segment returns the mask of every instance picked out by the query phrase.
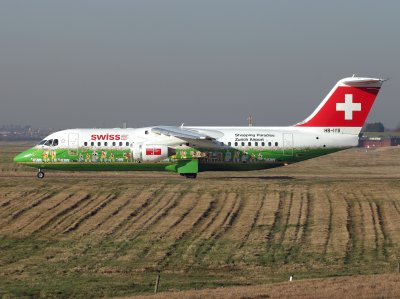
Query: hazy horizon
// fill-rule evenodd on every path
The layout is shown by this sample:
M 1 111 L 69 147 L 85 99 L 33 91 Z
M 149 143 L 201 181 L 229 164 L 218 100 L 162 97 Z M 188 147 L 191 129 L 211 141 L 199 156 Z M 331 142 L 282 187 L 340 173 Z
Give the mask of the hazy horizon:
M 397 87 L 400 79 L 400 41 L 398 37 L 400 3 L 395 1 L 337 1 L 333 2 L 307 1 L 298 2 L 286 1 L 225 1 L 192 2 L 184 1 L 70 1 L 66 2 L 40 1 L 31 2 L 5 1 L 0 3 L 0 125 L 16 124 L 42 128 L 119 127 L 125 120 L 129 127 L 156 125 L 247 125 L 247 115 L 252 114 L 255 126 L 278 126 L 294 124 L 306 118 L 316 107 L 339 79 L 353 75 L 392 78 L 384 84 L 367 122 L 381 122 L 390 129 L 399 125 Z

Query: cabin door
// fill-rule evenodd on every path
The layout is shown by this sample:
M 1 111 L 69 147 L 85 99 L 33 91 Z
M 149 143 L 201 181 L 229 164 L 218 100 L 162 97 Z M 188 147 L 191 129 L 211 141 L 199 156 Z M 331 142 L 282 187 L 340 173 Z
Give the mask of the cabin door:
M 68 142 L 69 154 L 72 155 L 77 155 L 78 153 L 79 140 L 79 136 L 78 133 L 69 133 L 68 138 Z
M 291 133 L 284 133 L 283 136 L 283 155 L 288 156 L 293 156 L 293 134 Z

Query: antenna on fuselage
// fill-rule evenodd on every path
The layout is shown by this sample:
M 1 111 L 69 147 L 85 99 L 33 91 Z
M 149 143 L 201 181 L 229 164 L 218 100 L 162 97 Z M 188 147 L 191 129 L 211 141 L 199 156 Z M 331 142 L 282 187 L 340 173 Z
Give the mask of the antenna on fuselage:
M 251 127 L 253 126 L 253 118 L 252 114 L 249 114 L 248 119 L 247 117 L 248 122 L 248 126 Z

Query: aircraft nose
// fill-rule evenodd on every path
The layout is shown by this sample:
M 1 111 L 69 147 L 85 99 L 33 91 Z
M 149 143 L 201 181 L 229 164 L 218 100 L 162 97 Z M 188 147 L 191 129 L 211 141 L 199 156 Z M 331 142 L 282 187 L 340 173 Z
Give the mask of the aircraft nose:
M 31 150 L 27 150 L 19 154 L 13 158 L 13 161 L 17 163 L 29 162 L 31 161 L 30 157 L 32 156 Z
M 23 159 L 24 153 L 21 153 L 19 154 L 13 158 L 13 161 L 17 163 L 23 162 Z

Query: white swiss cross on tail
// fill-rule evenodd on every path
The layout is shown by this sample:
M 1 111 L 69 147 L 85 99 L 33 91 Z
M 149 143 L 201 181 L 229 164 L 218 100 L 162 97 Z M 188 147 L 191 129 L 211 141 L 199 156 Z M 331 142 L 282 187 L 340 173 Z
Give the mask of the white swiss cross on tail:
M 303 121 L 297 124 L 297 126 L 308 127 L 335 128 L 361 128 L 364 124 L 384 80 L 377 78 L 351 77 L 340 80 L 332 89 L 313 113 Z M 351 131 L 356 132 L 357 130 Z
M 345 94 L 345 102 L 343 103 L 336 103 L 336 111 L 344 111 L 345 113 L 345 120 L 352 120 L 353 118 L 353 112 L 356 111 L 361 111 L 361 103 L 353 103 L 353 95 L 351 94 Z

